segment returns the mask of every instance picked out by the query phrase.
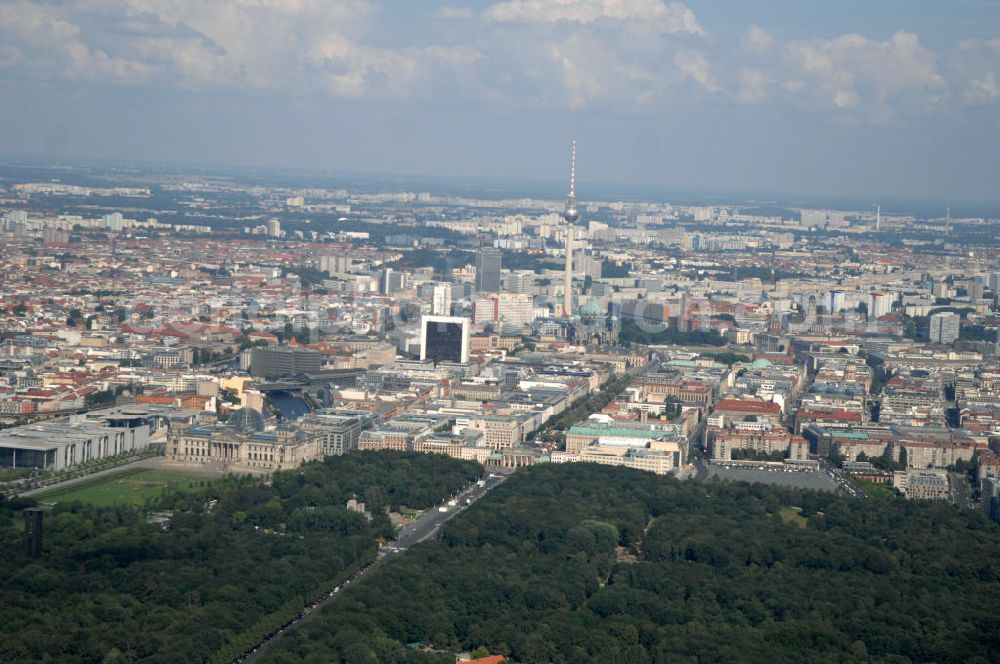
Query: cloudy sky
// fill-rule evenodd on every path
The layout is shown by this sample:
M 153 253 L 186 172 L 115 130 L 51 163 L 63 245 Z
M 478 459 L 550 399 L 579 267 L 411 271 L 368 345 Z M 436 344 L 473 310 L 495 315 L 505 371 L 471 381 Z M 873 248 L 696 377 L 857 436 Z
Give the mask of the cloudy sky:
M 1000 196 L 1000 2 L 994 0 L 690 1 L 684 4 L 652 0 L 505 0 L 443 3 L 420 0 L 3 0 L 0 14 L 0 153 L 216 164 L 295 166 L 342 171 L 495 177 L 562 178 L 571 135 L 580 143 L 580 183 L 644 183 L 669 188 L 995 200 Z

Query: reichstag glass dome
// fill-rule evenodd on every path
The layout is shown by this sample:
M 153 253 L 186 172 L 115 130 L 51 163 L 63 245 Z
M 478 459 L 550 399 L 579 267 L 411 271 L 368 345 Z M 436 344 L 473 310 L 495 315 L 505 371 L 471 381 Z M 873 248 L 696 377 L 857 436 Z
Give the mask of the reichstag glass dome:
M 234 411 L 228 418 L 227 424 L 245 434 L 250 434 L 259 432 L 264 430 L 266 426 L 265 419 L 261 412 L 251 408 L 243 408 Z

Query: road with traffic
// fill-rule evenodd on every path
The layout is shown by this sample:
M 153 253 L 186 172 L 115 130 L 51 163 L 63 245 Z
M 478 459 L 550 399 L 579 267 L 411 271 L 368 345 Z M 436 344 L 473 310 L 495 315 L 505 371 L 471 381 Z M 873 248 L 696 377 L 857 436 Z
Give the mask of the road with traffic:
M 961 509 L 970 509 L 972 506 L 968 477 L 961 473 L 951 472 L 949 476 L 950 493 L 953 503 Z
M 306 607 L 294 618 L 263 638 L 258 644 L 234 660 L 234 664 L 246 664 L 254 661 L 275 641 L 307 621 L 325 606 L 333 602 L 355 585 L 365 576 L 372 573 L 395 558 L 403 554 L 411 547 L 436 535 L 443 524 L 467 508 L 506 479 L 506 474 L 492 473 L 486 475 L 480 480 L 468 486 L 443 504 L 420 513 L 397 532 L 396 539 L 387 543 L 380 549 L 376 560 L 360 569 L 342 583 L 334 587 L 324 596 Z

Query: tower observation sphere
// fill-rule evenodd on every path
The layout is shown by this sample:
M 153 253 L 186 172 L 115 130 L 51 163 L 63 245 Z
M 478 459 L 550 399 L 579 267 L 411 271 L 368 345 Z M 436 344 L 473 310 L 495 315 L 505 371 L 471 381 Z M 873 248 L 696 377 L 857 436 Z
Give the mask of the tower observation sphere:
M 563 291 L 563 317 L 570 319 L 572 312 L 572 272 L 573 250 L 573 229 L 580 216 L 576 205 L 575 184 L 575 171 L 576 143 L 574 138 L 572 144 L 570 187 L 563 214 L 563 218 L 567 222 L 566 237 L 566 260 Z
M 568 224 L 575 224 L 578 220 L 580 215 L 576 205 L 575 184 L 575 168 L 576 144 L 575 139 L 572 142 L 571 170 L 570 179 L 570 189 L 567 198 L 563 215 L 564 218 Z

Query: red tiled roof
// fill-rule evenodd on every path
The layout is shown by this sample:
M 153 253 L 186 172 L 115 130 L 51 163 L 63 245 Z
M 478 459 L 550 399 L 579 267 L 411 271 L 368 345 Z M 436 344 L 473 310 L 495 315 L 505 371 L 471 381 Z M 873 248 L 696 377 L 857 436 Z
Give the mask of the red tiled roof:
M 763 413 L 780 414 L 781 410 L 780 405 L 774 402 L 768 401 L 754 401 L 734 399 L 721 399 L 715 406 L 715 411 L 728 411 L 752 413 Z

